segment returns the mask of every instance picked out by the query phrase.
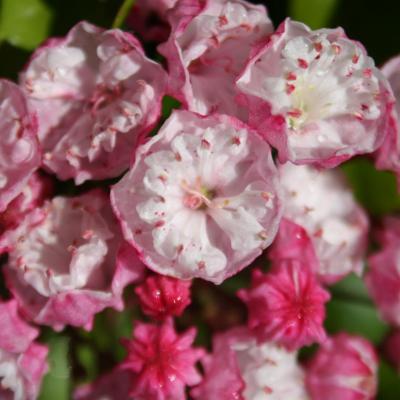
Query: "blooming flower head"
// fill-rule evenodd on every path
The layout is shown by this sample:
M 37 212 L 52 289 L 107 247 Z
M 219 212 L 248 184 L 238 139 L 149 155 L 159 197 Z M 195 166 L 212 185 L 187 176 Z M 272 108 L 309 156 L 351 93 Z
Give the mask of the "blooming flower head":
M 400 219 L 392 217 L 385 220 L 383 228 L 379 234 L 379 238 L 383 248 L 370 256 L 368 260 L 369 268 L 366 277 L 367 286 L 383 317 L 388 321 L 400 328 L 400 233 Z
M 382 68 L 382 72 L 389 82 L 394 94 L 396 101 L 396 106 L 392 113 L 391 129 L 387 135 L 383 144 L 377 152 L 376 159 L 376 167 L 379 169 L 390 170 L 395 172 L 399 183 L 400 179 L 400 125 L 399 121 L 400 109 L 400 56 L 397 56 L 386 63 Z
M 281 183 L 284 189 L 284 217 L 304 228 L 312 242 L 319 262 L 318 276 L 325 284 L 334 282 L 351 272 L 361 273 L 363 266 L 363 259 L 366 248 L 368 225 L 368 220 L 366 214 L 356 202 L 350 189 L 345 181 L 339 170 L 320 170 L 310 166 L 297 166 L 289 163 L 280 166 Z
M 185 281 L 157 274 L 150 276 L 142 283 L 135 288 L 135 292 L 138 296 L 143 312 L 147 315 L 156 319 L 162 319 L 169 316 L 178 316 L 182 314 L 184 310 L 190 303 L 190 291 L 191 281 L 189 280 Z
M 138 149 L 134 166 L 113 188 L 111 195 L 114 209 L 121 221 L 126 239 L 138 249 L 145 264 L 157 272 L 185 279 L 197 277 L 220 283 L 227 277 L 236 273 L 249 264 L 272 242 L 277 230 L 281 212 L 280 197 L 276 168 L 273 164 L 269 146 L 253 131 L 232 117 L 217 115 L 205 117 L 186 111 L 175 111 L 161 129 L 157 136 Z
M 314 342 L 324 342 L 326 335 L 323 325 L 325 314 L 324 304 L 329 300 L 330 296 L 318 283 L 313 272 L 300 262 L 292 260 L 284 260 L 274 264 L 272 270 L 264 275 L 259 269 L 253 272 L 252 283 L 250 289 L 243 289 L 239 291 L 239 297 L 247 304 L 249 315 L 249 328 L 255 330 L 256 334 L 264 340 L 274 341 L 292 350 L 308 345 Z
M 356 154 L 373 152 L 382 144 L 390 124 L 390 116 L 394 100 L 387 81 L 375 66 L 373 61 L 359 43 L 347 38 L 342 29 L 323 29 L 312 31 L 304 24 L 286 19 L 267 43 L 255 53 L 237 82 L 240 90 L 259 101 L 249 101 L 250 113 L 255 114 L 260 130 L 272 146 L 278 148 L 280 162 L 292 161 L 299 164 L 312 163 L 327 167 L 333 167 Z M 262 112 L 263 118 L 258 120 Z
M 133 280 L 138 279 L 142 271 L 142 266 L 132 248 L 124 242 L 106 195 L 99 191 L 93 191 L 79 197 L 71 198 L 57 197 L 29 213 L 16 229 L 8 231 L 2 238 L 1 245 L 10 252 L 6 271 L 7 283 L 17 299 L 21 304 L 25 314 L 38 323 L 51 325 L 57 330 L 68 324 L 90 328 L 94 314 L 109 306 L 121 309 L 123 305 L 121 297 L 124 286 Z
M 296 352 L 290 352 L 279 346 L 266 342 L 259 344 L 251 333 L 245 328 L 239 327 L 225 333 L 216 335 L 213 341 L 213 353 L 205 359 L 204 365 L 205 369 L 205 376 L 201 384 L 192 391 L 193 397 L 197 400 L 209 399 L 230 400 L 280 400 L 285 399 L 308 400 L 305 388 L 303 371 L 297 362 L 297 356 Z
M 178 334 L 175 330 L 171 319 L 167 319 L 162 325 L 145 324 L 140 322 L 135 324 L 133 340 L 124 340 L 128 355 L 122 366 L 136 374 L 133 380 L 131 395 L 134 399 L 145 400 L 185 400 L 185 386 L 192 386 L 200 382 L 201 377 L 195 366 L 196 362 L 203 356 L 203 350 L 198 348 L 191 348 L 197 331 L 193 328 L 182 334 Z
M 377 384 L 377 356 L 372 345 L 364 338 L 341 333 L 329 339 L 318 351 L 311 361 L 306 374 L 306 384 L 313 400 L 371 400 L 375 399 Z
M 174 96 L 181 100 L 189 110 L 205 115 L 214 112 L 224 113 L 244 118 L 244 110 L 237 105 L 235 99 L 237 92 L 235 86 L 235 80 L 244 66 L 251 49 L 262 37 L 272 33 L 272 25 L 263 6 L 256 6 L 242 0 L 191 0 L 189 1 L 180 1 L 170 13 L 169 18 L 172 30 L 168 41 L 159 48 L 161 53 L 167 58 L 171 77 L 170 88 Z
M 88 179 L 103 179 L 117 176 L 129 167 L 133 152 L 136 146 L 155 124 L 160 114 L 160 105 L 166 82 L 166 76 L 160 65 L 146 58 L 139 42 L 131 34 L 117 30 L 104 30 L 82 21 L 72 29 L 65 38 L 50 40 L 35 52 L 27 68 L 21 76 L 21 84 L 29 97 L 31 106 L 39 113 L 39 138 L 44 151 L 44 165 L 61 179 L 74 178 L 77 185 Z
M 33 342 L 38 335 L 38 330 L 28 325 L 17 313 L 17 304 L 15 300 L 5 302 L 0 302 L 0 318 L 1 322 L 0 339 L 0 399 L 29 400 L 33 400 L 37 399 L 42 379 L 48 368 L 46 360 L 48 351 L 46 346 Z
M 41 156 L 36 135 L 37 125 L 35 115 L 29 112 L 27 107 L 27 103 L 22 91 L 18 86 L 11 82 L 1 79 L 0 82 L 0 131 L 1 135 L 0 146 L 0 212 L 4 211 L 9 203 L 19 195 L 28 181 L 33 172 L 39 167 L 41 160 Z

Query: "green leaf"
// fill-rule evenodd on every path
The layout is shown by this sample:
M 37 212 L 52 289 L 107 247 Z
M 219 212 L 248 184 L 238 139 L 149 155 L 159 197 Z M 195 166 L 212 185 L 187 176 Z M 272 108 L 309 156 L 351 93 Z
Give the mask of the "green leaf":
M 162 100 L 162 113 L 163 119 L 167 119 L 170 115 L 172 113 L 173 109 L 178 109 L 181 105 L 181 103 L 176 99 L 170 96 L 164 96 Z
M 48 37 L 52 20 L 52 12 L 44 0 L 2 0 L 1 4 L 0 23 L 0 40 L 6 40 L 11 44 L 16 47 L 22 48 L 26 50 L 32 50 L 38 46 L 41 42 Z
M 328 26 L 337 6 L 338 0 L 290 0 L 289 5 L 289 15 L 295 20 L 303 22 L 310 26 L 312 29 L 316 29 L 321 28 Z
M 344 331 L 352 334 L 360 335 L 368 339 L 375 344 L 380 344 L 390 328 L 379 318 L 376 308 L 371 305 L 351 302 L 335 298 L 333 298 L 327 305 L 327 318 L 325 324 L 328 331 L 332 334 Z
M 39 396 L 39 400 L 69 400 L 71 388 L 70 364 L 68 356 L 69 352 L 69 338 L 60 334 L 61 333 L 50 332 L 47 342 L 49 346 L 50 350 L 48 358 L 49 366 L 49 371 L 44 379 L 42 387 L 41 395 Z
M 366 287 L 364 282 L 362 278 L 352 273 L 334 285 L 330 286 L 330 290 L 334 297 L 343 300 L 347 300 L 353 302 L 359 302 L 372 305 L 372 301 L 369 295 Z
M 380 216 L 400 210 L 400 197 L 397 191 L 396 179 L 394 175 L 389 172 L 376 170 L 372 162 L 364 158 L 356 158 L 344 164 L 342 168 L 346 175 L 354 191 L 354 193 L 359 202 L 374 216 Z
M 398 400 L 400 392 L 400 375 L 385 362 L 382 361 L 379 366 L 378 377 L 379 386 L 377 400 Z

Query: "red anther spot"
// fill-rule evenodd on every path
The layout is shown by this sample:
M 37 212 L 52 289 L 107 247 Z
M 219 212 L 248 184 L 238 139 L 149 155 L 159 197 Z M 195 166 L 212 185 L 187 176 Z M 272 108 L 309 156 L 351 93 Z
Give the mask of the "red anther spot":
M 239 145 L 241 144 L 241 141 L 239 137 L 235 136 L 234 138 L 233 136 L 232 143 L 232 144 Z
M 224 15 L 222 16 L 220 16 L 219 19 L 219 25 L 222 26 L 226 25 L 228 24 L 228 20 L 226 16 Z
M 337 55 L 340 54 L 341 50 L 341 48 L 338 44 L 334 43 L 332 44 L 332 48 L 336 55 L 337 53 Z
M 295 86 L 295 85 L 287 83 L 286 86 L 286 92 L 289 96 L 294 91 L 296 87 Z
M 201 147 L 205 149 L 209 149 L 211 145 L 210 144 L 206 139 L 202 139 L 201 142 Z
M 156 227 L 154 228 L 158 228 L 163 226 L 164 224 L 165 226 L 165 221 L 161 220 L 160 220 L 156 222 L 154 226 Z
M 143 231 L 139 228 L 135 230 L 134 233 L 134 234 L 139 235 L 143 233 Z
M 309 65 L 307 61 L 301 58 L 300 58 L 296 61 L 298 61 L 298 65 L 299 67 L 304 69 L 308 68 L 308 64 Z
M 297 118 L 301 116 L 302 115 L 302 111 L 299 109 L 293 109 L 287 112 L 287 113 L 290 117 Z
M 184 248 L 185 247 L 181 244 L 177 246 L 177 253 L 180 254 L 181 254 Z
M 295 80 L 297 79 L 297 75 L 293 72 L 289 72 L 286 77 L 287 80 Z
M 270 394 L 274 392 L 273 391 L 269 386 L 265 386 L 263 389 L 266 394 Z
M 250 32 L 252 28 L 253 27 L 249 24 L 241 24 L 240 27 L 244 29 L 248 32 Z
M 360 57 L 358 56 L 360 55 L 354 54 L 352 58 L 352 62 L 355 64 L 358 62 Z
M 160 180 L 163 182 L 166 182 L 167 180 L 167 178 L 163 175 L 159 175 L 158 178 Z
M 267 192 L 262 192 L 261 195 L 264 200 L 268 201 L 270 198 L 270 194 Z
M 197 264 L 197 265 L 200 270 L 204 270 L 205 268 L 205 262 L 203 261 L 199 261 Z
M 369 78 L 371 78 L 372 74 L 372 72 L 371 68 L 366 68 L 363 72 L 364 77 Z
M 178 153 L 175 153 L 175 160 L 178 161 L 182 161 L 182 157 L 181 157 L 180 153 L 176 152 Z
M 320 42 L 316 42 L 315 44 L 314 42 L 314 47 L 317 52 L 321 52 L 323 48 L 322 44 Z
M 319 230 L 315 231 L 313 236 L 318 238 L 322 237 L 323 233 L 323 230 L 321 229 L 317 229 Z
M 361 104 L 361 109 L 364 111 L 368 111 L 369 110 L 369 106 L 366 104 Z

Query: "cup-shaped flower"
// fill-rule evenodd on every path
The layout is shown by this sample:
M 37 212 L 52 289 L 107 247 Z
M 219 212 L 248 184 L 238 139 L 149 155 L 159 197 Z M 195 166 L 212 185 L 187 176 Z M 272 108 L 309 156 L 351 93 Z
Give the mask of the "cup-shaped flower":
M 7 231 L 3 236 L 1 246 L 9 251 L 9 257 L 5 272 L 9 287 L 20 304 L 26 315 L 37 323 L 50 325 L 59 330 L 66 325 L 83 326 L 90 330 L 94 315 L 106 307 L 123 308 L 122 295 L 125 285 L 139 278 L 142 272 L 142 265 L 131 247 L 123 239 L 117 222 L 112 212 L 107 196 L 101 191 L 92 191 L 78 197 L 57 197 L 45 203 L 43 207 L 30 212 L 16 229 Z
M 235 86 L 235 80 L 244 67 L 252 47 L 263 37 L 271 33 L 273 28 L 265 8 L 260 5 L 256 6 L 242 0 L 190 0 L 178 2 L 174 9 L 170 11 L 169 19 L 172 30 L 168 41 L 159 47 L 160 52 L 165 56 L 168 62 L 170 77 L 170 89 L 173 95 L 180 100 L 190 110 L 204 115 L 214 112 L 223 113 L 243 118 L 247 115 L 246 110 L 238 105 L 235 98 L 238 93 Z
M 19 315 L 17 309 L 17 303 L 14 299 L 6 302 L 0 302 L 0 319 L 1 323 L 0 340 L 0 398 L 6 400 L 10 399 L 19 400 L 35 400 L 38 396 L 42 379 L 48 368 L 46 359 L 48 351 L 48 347 L 33 341 L 38 335 L 38 330 L 27 324 Z
M 32 108 L 37 111 L 39 120 L 39 137 L 44 153 L 44 165 L 61 179 L 74 178 L 77 185 L 89 179 L 102 179 L 119 176 L 128 168 L 134 151 L 137 145 L 156 123 L 160 115 L 160 107 L 166 84 L 166 75 L 161 66 L 147 58 L 139 42 L 131 34 L 117 30 L 104 30 L 85 22 L 80 22 L 63 38 L 50 40 L 36 51 L 26 69 L 21 76 L 21 85 L 27 94 Z
M 139 322 L 135 324 L 133 339 L 124 339 L 128 354 L 121 367 L 135 373 L 132 382 L 131 397 L 140 400 L 185 400 L 185 386 L 193 386 L 200 382 L 201 376 L 195 365 L 204 354 L 203 349 L 191 347 L 197 331 L 193 327 L 182 334 L 177 333 L 173 326 L 172 319 L 168 319 L 161 325 L 144 324 Z
M 27 101 L 21 89 L 15 84 L 1 78 L 0 83 L 0 132 L 1 136 L 0 145 L 0 213 L 6 209 L 8 204 L 20 194 L 32 174 L 39 166 L 41 162 L 41 154 L 38 141 L 36 134 L 37 128 L 37 123 L 35 114 L 28 111 Z
M 388 83 L 360 43 L 349 39 L 341 28 L 312 31 L 304 24 L 287 19 L 264 45 L 255 51 L 237 82 L 238 86 L 244 94 L 249 96 L 248 103 L 250 110 L 250 124 L 256 126 L 272 146 L 277 148 L 281 162 L 289 161 L 300 164 L 309 163 L 326 167 L 333 167 L 357 154 L 373 152 L 380 146 L 391 127 L 391 115 L 394 103 L 394 99 Z
M 319 262 L 318 273 L 320 280 L 326 283 L 333 283 L 351 272 L 361 273 L 367 244 L 368 220 L 366 213 L 356 202 L 351 190 L 340 171 L 336 170 L 321 170 L 311 166 L 299 166 L 287 163 L 279 167 L 281 180 L 284 191 L 284 217 L 304 228 L 314 246 L 314 250 Z
M 285 399 L 308 400 L 304 382 L 304 374 L 297 360 L 297 352 L 290 352 L 279 346 L 268 342 L 258 343 L 252 334 L 245 328 L 239 327 L 215 336 L 213 340 L 213 353 L 204 359 L 205 376 L 200 385 L 192 390 L 193 397 L 197 400 L 209 399 L 232 400 L 280 400 Z
M 375 399 L 377 387 L 377 367 L 378 361 L 376 352 L 372 345 L 364 338 L 341 333 L 327 340 L 317 352 L 310 362 L 306 374 L 306 384 L 311 396 L 312 400 L 371 400 Z
M 273 264 L 272 270 L 265 274 L 258 270 L 253 271 L 252 282 L 249 289 L 243 289 L 238 292 L 239 297 L 246 303 L 249 315 L 248 325 L 262 341 L 268 340 L 282 345 L 291 350 L 298 349 L 303 346 L 318 342 L 323 342 L 326 338 L 326 333 L 323 325 L 325 317 L 325 304 L 330 298 L 329 293 L 320 286 L 313 272 L 302 263 L 296 260 L 282 260 Z
M 269 146 L 257 134 L 235 118 L 221 115 L 203 117 L 188 111 L 175 111 L 162 127 L 157 135 L 138 149 L 135 163 L 131 169 L 112 189 L 111 196 L 114 209 L 120 219 L 126 240 L 136 247 L 144 263 L 157 272 L 183 279 L 198 277 L 218 283 L 250 264 L 274 239 L 281 216 L 281 199 L 276 167 L 273 163 Z

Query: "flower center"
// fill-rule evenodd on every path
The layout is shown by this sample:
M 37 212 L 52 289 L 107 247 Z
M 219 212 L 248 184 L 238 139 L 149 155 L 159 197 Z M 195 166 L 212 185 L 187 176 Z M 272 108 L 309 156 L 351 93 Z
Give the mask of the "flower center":
M 215 194 L 214 191 L 210 190 L 203 186 L 199 177 L 196 179 L 195 186 L 189 186 L 185 179 L 181 181 L 181 186 L 185 193 L 183 199 L 183 203 L 185 207 L 189 208 L 194 210 L 204 208 L 211 206 L 212 200 Z

